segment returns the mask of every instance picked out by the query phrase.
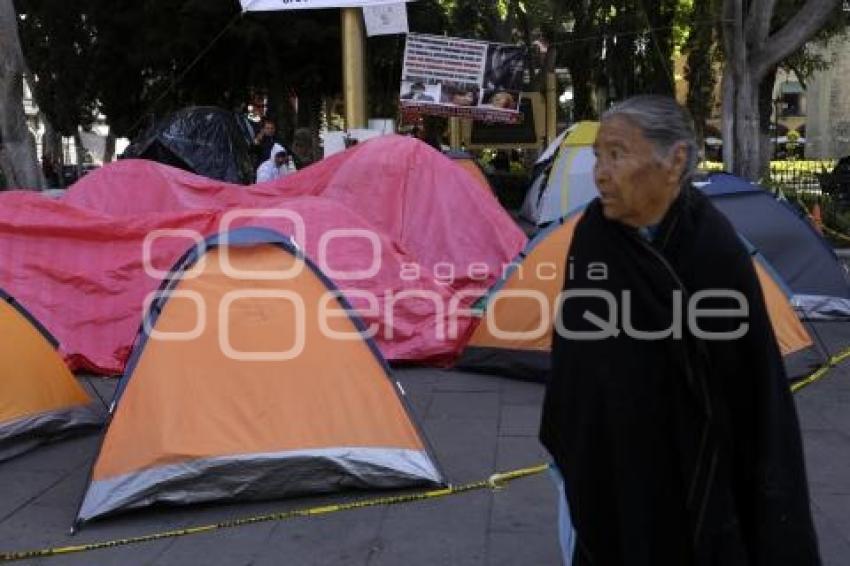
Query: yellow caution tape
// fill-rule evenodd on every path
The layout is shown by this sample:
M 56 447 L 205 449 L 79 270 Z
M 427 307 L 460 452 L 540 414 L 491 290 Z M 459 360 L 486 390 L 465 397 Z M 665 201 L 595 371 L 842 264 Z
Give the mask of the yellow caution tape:
M 807 377 L 793 384 L 791 388 L 792 392 L 796 393 L 806 387 L 824 378 L 830 371 L 834 367 L 850 357 L 850 348 L 848 348 L 836 355 L 831 357 L 824 365 Z
M 379 506 L 388 506 L 435 499 L 483 489 L 499 490 L 505 488 L 511 481 L 543 473 L 549 468 L 549 464 L 541 464 L 536 466 L 495 474 L 484 480 L 456 486 L 416 493 L 363 500 L 229 520 L 213 524 L 167 531 L 134 537 L 85 544 L 28 551 L 0 553 L 0 562 L 6 562 L 79 553 L 156 541 L 267 522 L 273 522 L 304 517 L 327 515 L 333 513 Z M 825 377 L 833 367 L 850 357 L 850 348 L 832 357 L 820 368 L 807 377 L 793 384 L 790 389 L 795 393 Z
M 824 225 L 822 228 L 823 232 L 835 238 L 849 242 L 850 242 L 850 236 L 847 235 L 832 229 Z
M 508 482 L 542 473 L 550 467 L 547 463 L 535 466 L 492 475 L 488 479 L 462 485 L 404 495 L 385 497 L 289 511 L 230 520 L 212 524 L 101 542 L 29 551 L 0 553 L 0 562 L 6 562 L 71 554 L 124 546 L 204 533 L 224 529 L 245 526 L 265 522 L 279 521 L 302 517 L 316 516 L 357 509 L 380 506 L 386 506 L 435 499 L 482 489 L 502 489 Z

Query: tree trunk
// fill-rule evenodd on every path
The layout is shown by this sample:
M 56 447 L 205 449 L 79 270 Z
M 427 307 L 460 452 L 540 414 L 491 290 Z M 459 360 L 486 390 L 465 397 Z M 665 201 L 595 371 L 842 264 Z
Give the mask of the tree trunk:
M 759 92 L 754 86 L 750 74 L 745 72 L 737 77 L 732 64 L 727 63 L 723 78 L 723 123 L 722 127 L 724 143 L 723 147 L 724 169 L 738 176 L 752 180 L 758 180 L 760 171 L 762 154 L 760 141 Z
M 0 156 L 0 164 L 9 187 L 36 189 L 43 188 L 44 183 L 38 164 L 32 136 L 27 126 L 23 103 L 23 75 L 25 67 L 17 27 L 17 19 L 12 0 L 0 0 Z
M 282 61 L 271 38 L 271 32 L 267 26 L 262 34 L 262 44 L 265 50 L 265 56 L 269 74 L 267 78 L 267 97 L 266 116 L 272 119 L 276 124 L 278 136 L 285 140 L 290 140 L 295 124 L 292 106 L 290 102 L 290 93 L 284 80 L 281 67 Z
M 103 164 L 111 163 L 115 159 L 116 143 L 116 137 L 113 132 L 111 126 L 105 139 L 105 143 L 103 159 Z
M 705 140 L 705 128 L 707 121 L 711 116 L 716 82 L 713 61 L 715 36 L 713 27 L 705 25 L 705 21 L 709 20 L 713 14 L 710 0 L 696 0 L 690 19 L 692 26 L 685 48 L 687 55 L 687 61 L 685 71 L 685 77 L 688 83 L 687 106 L 694 120 L 698 139 Z
M 777 65 L 797 50 L 819 31 L 839 5 L 839 0 L 808 0 L 776 33 L 770 34 L 771 25 L 776 4 L 775 0 L 752 0 L 744 11 L 744 0 L 723 0 L 723 40 L 727 66 L 724 71 L 724 106 L 723 110 L 724 164 L 727 170 L 747 179 L 756 180 L 765 169 L 767 158 L 766 146 L 763 142 L 759 105 L 759 87 Z
M 57 166 L 62 166 L 64 159 L 62 145 L 62 137 L 56 130 L 46 116 L 42 114 L 42 121 L 44 125 L 44 133 L 42 137 L 42 155 L 47 157 L 53 163 Z
M 576 121 L 583 120 L 591 120 L 597 117 L 595 106 L 593 100 L 593 95 L 594 87 L 592 79 L 592 71 L 583 64 L 579 64 L 569 68 L 573 86 L 573 97 L 574 117 Z
M 668 2 L 655 1 L 642 3 L 642 8 L 645 13 L 645 20 L 650 28 L 650 40 L 651 44 L 647 49 L 652 49 L 652 55 L 647 56 L 649 78 L 645 83 L 652 93 L 671 96 L 675 96 L 675 79 L 672 69 L 673 65 L 672 58 L 673 51 L 672 40 L 673 22 L 675 14 L 675 7 Z
M 759 86 L 759 116 L 760 120 L 759 141 L 760 156 L 758 174 L 759 179 L 766 179 L 770 177 L 770 163 L 773 157 L 775 148 L 772 142 L 770 134 L 771 126 L 771 117 L 774 109 L 773 96 L 773 92 L 777 74 L 778 67 L 773 67 L 762 80 Z M 774 136 L 778 136 L 778 132 L 774 132 Z
M 73 137 L 74 141 L 76 157 L 75 164 L 78 170 L 77 172 L 80 173 L 84 164 L 86 151 L 87 151 L 84 146 L 82 140 L 80 133 L 79 131 L 75 132 Z
M 726 65 L 722 77 L 721 90 L 723 98 L 722 103 L 722 120 L 721 131 L 723 142 L 722 149 L 723 157 L 724 171 L 732 173 L 734 167 L 735 155 L 734 151 L 735 145 L 735 106 L 734 77 L 730 66 Z
M 735 126 L 735 155 L 733 173 L 741 177 L 752 180 L 758 180 L 760 172 L 762 160 L 760 138 L 759 102 L 757 84 L 753 84 L 753 78 L 749 73 L 745 73 L 738 82 L 735 94 L 736 115 Z
M 596 119 L 597 115 L 594 97 L 596 86 L 594 79 L 596 69 L 602 53 L 602 40 L 590 40 L 586 39 L 600 34 L 600 30 L 594 23 L 588 10 L 578 9 L 572 12 L 575 20 L 572 32 L 555 40 L 569 43 L 569 49 L 558 49 L 558 56 L 569 71 L 573 88 L 573 116 L 576 121 Z M 582 41 L 574 42 L 574 38 L 583 38 Z

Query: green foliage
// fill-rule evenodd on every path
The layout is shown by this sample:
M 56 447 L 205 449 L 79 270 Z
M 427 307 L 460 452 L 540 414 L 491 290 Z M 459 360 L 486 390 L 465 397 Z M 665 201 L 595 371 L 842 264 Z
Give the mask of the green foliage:
M 795 73 L 800 81 L 804 84 L 816 72 L 829 68 L 829 61 L 825 59 L 819 50 L 825 46 L 832 38 L 846 33 L 850 22 L 850 13 L 843 12 L 840 1 L 836 7 L 835 14 L 810 42 L 804 45 L 781 64 L 784 69 Z M 802 9 L 805 3 L 803 0 L 778 0 L 771 27 L 772 32 L 777 31 Z
M 773 160 L 770 164 L 770 172 L 778 174 L 783 174 L 791 172 L 797 172 L 808 175 L 813 179 L 816 179 L 818 175 L 824 174 L 832 170 L 835 166 L 836 160 L 831 159 L 811 160 Z M 723 164 L 720 162 L 705 161 L 699 164 L 700 169 L 707 171 L 723 171 Z
M 25 54 L 37 79 L 36 101 L 66 136 L 76 130 L 76 124 L 87 125 L 96 111 L 104 113 L 117 135 L 133 135 L 157 117 L 187 105 L 214 105 L 231 109 L 244 104 L 251 92 L 269 92 L 273 108 L 283 113 L 291 94 L 297 94 L 310 108 L 315 98 L 340 92 L 339 13 L 332 10 L 240 14 L 239 4 L 230 0 L 148 0 L 118 5 L 108 0 L 80 0 L 73 2 L 30 0 L 18 3 Z
M 687 56 L 685 71 L 685 78 L 688 83 L 688 91 L 686 105 L 693 117 L 699 137 L 703 138 L 706 121 L 711 117 L 717 80 L 715 63 L 718 55 L 718 37 L 715 32 L 714 26 L 710 24 L 716 7 L 714 0 L 695 0 L 688 15 L 688 34 L 682 49 Z
M 285 127 L 315 122 L 323 99 L 341 93 L 339 12 L 335 10 L 269 12 L 240 15 L 239 4 L 232 0 L 145 0 L 117 5 L 108 0 L 16 0 L 25 55 L 36 79 L 35 94 L 38 104 L 61 134 L 72 135 L 80 124 L 86 128 L 99 112 L 105 114 L 116 135 L 131 137 L 155 119 L 179 107 L 205 104 L 237 109 L 255 92 L 269 95 L 271 111 Z M 569 68 L 574 91 L 573 109 L 575 119 L 596 117 L 596 89 L 601 86 L 615 101 L 640 92 L 674 93 L 673 56 L 681 51 L 689 56 L 686 74 L 692 86 L 688 104 L 699 121 L 710 112 L 715 76 L 712 66 L 718 56 L 718 36 L 708 22 L 717 20 L 719 0 L 421 0 L 408 4 L 411 31 L 453 35 L 529 45 L 541 38 L 558 49 L 557 65 Z M 367 80 L 372 115 L 395 116 L 404 40 L 399 36 L 369 38 Z M 813 50 L 802 50 L 786 63 L 804 78 L 824 63 Z M 779 0 L 775 26 L 781 25 L 804 0 Z M 842 15 L 818 36 L 821 40 L 847 27 Z M 544 61 L 538 57 L 531 60 L 533 77 L 538 77 Z M 299 115 L 295 117 L 288 101 L 295 95 L 299 100 Z
M 27 60 L 34 77 L 33 89 L 40 106 L 58 132 L 69 137 L 75 134 L 79 125 L 86 127 L 90 125 L 96 116 L 96 86 L 94 82 L 93 61 L 96 48 L 96 31 L 88 14 L 79 11 L 73 2 L 51 2 L 44 0 L 31 0 L 24 11 L 18 10 L 21 15 L 19 29 Z

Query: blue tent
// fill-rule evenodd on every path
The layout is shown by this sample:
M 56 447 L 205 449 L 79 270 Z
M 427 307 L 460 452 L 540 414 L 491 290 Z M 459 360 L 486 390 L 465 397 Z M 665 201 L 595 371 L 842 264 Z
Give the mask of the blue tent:
M 795 209 L 785 201 L 780 200 L 762 187 L 729 174 L 712 174 L 705 183 L 697 184 L 711 198 L 713 203 L 731 222 L 737 231 L 762 253 L 795 295 L 812 295 L 850 299 L 850 288 L 845 272 L 830 246 L 805 218 L 801 217 Z

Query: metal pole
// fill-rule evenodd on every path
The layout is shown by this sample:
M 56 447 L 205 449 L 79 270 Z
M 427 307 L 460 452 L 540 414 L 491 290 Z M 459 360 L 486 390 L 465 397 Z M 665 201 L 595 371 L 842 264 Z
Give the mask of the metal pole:
M 545 97 L 546 109 L 546 145 L 553 143 L 557 136 L 557 111 L 558 99 L 556 70 L 557 48 L 550 46 L 547 50 L 544 63 L 545 67 L 545 85 L 546 93 Z
M 558 101 L 557 86 L 557 78 L 554 70 L 549 70 L 546 75 L 546 142 L 547 146 L 554 142 L 557 136 L 557 105 Z
M 450 131 L 449 138 L 449 144 L 452 150 L 457 150 L 461 149 L 462 143 L 462 125 L 460 117 L 451 117 L 449 120 L 449 127 Z
M 360 8 L 343 8 L 341 12 L 343 83 L 346 129 L 367 128 L 365 65 L 365 33 Z

